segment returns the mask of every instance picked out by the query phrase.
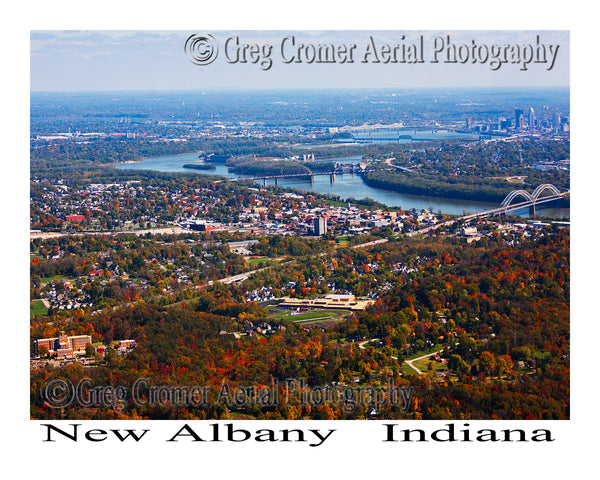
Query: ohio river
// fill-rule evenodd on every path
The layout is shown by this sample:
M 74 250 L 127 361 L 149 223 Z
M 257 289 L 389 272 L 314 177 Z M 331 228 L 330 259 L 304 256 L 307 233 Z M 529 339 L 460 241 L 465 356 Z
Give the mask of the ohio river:
M 460 215 L 493 209 L 500 205 L 494 203 L 436 197 L 410 195 L 374 188 L 365 184 L 360 176 L 351 174 L 337 175 L 333 184 L 328 175 L 316 175 L 312 184 L 307 180 L 299 179 L 279 179 L 278 185 L 316 193 L 337 195 L 344 199 L 349 198 L 360 199 L 369 198 L 388 206 L 399 207 L 406 210 L 415 209 L 433 209 L 434 214 L 440 212 L 447 214 Z M 162 172 L 178 172 L 220 176 L 228 178 L 240 178 L 241 175 L 230 173 L 227 166 L 215 163 L 216 170 L 205 171 L 185 169 L 183 165 L 187 163 L 200 163 L 197 152 L 180 155 L 148 158 L 136 163 L 122 164 L 114 168 L 125 170 L 146 170 Z M 541 211 L 542 215 L 554 216 L 558 218 L 569 217 L 569 209 L 561 208 L 548 208 Z M 352 157 L 343 157 L 327 160 L 344 163 L 357 163 L 361 159 L 360 155 Z M 274 185 L 274 180 L 269 180 L 266 185 Z

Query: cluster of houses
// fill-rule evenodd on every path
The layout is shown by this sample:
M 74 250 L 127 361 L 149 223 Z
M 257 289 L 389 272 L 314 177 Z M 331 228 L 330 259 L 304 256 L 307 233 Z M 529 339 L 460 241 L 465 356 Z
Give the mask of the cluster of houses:
M 267 287 L 261 287 L 260 289 L 256 289 L 251 291 L 247 291 L 245 295 L 245 301 L 248 302 L 253 301 L 259 303 L 269 301 L 275 299 L 273 292 L 273 286 Z
M 280 326 L 275 327 L 265 322 L 259 322 L 255 323 L 249 320 L 245 320 L 243 324 L 242 329 L 243 334 L 250 337 L 256 337 L 257 334 L 268 335 L 273 335 L 278 330 L 285 330 L 285 326 L 280 325 Z
M 73 287 L 71 280 L 63 279 L 55 282 L 50 282 L 45 297 L 42 301 L 47 308 L 60 311 L 65 310 L 69 310 L 81 308 L 92 307 L 93 305 L 90 296 L 83 291 Z
M 134 229 L 140 226 L 160 223 L 154 215 L 136 211 L 136 203 L 157 195 L 168 198 L 178 207 L 174 222 L 184 228 L 195 231 L 235 230 L 246 229 L 253 234 L 303 235 L 323 234 L 327 229 L 339 234 L 354 234 L 367 233 L 376 228 L 394 227 L 403 223 L 433 224 L 437 222 L 436 216 L 427 210 L 404 212 L 381 210 L 371 210 L 349 205 L 345 206 L 313 207 L 314 195 L 290 193 L 274 194 L 255 188 L 249 188 L 251 194 L 242 205 L 230 207 L 231 218 L 211 218 L 215 208 L 224 202 L 217 192 L 209 188 L 197 188 L 192 191 L 173 190 L 151 185 L 144 185 L 138 180 L 119 183 L 94 184 L 72 191 L 59 180 L 42 188 L 42 201 L 35 204 L 46 213 L 54 215 L 71 225 L 94 219 L 104 214 L 107 204 L 114 205 L 115 200 L 119 200 L 119 208 L 122 218 L 118 221 L 120 229 Z M 325 231 L 316 232 L 317 219 L 323 219 L 326 225 Z M 123 217 L 124 210 L 132 210 Z

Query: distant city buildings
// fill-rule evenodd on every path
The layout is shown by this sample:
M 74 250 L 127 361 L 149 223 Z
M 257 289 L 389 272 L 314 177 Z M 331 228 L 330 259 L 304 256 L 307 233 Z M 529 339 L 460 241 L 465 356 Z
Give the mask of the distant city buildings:
M 524 115 L 523 110 L 519 109 L 515 109 L 515 128 L 518 129 L 522 129 L 524 125 Z
M 569 132 L 569 120 L 568 115 L 562 118 L 558 110 L 552 113 L 545 107 L 540 110 L 537 114 L 533 107 L 527 107 L 527 111 L 517 107 L 514 111 L 514 117 L 501 115 L 495 118 L 479 119 L 474 120 L 471 116 L 467 117 L 465 121 L 465 126 L 467 131 L 478 133 L 484 138 L 479 138 L 485 140 L 489 140 L 489 135 L 500 137 L 508 137 L 515 134 L 519 136 L 526 135 L 534 135 L 540 138 L 552 137 L 557 134 L 563 135 Z
M 555 112 L 553 118 L 553 128 L 556 133 L 558 133 L 561 129 L 561 118 L 559 113 L 557 112 Z

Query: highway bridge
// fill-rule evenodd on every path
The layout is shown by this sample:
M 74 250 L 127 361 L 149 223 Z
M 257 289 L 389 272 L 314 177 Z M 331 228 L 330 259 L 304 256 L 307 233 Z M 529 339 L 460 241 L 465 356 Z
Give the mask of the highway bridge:
M 366 166 L 361 163 L 352 164 L 348 163 L 340 163 L 336 164 L 334 170 L 325 172 L 313 172 L 289 174 L 260 175 L 239 177 L 234 179 L 229 179 L 232 181 L 243 181 L 247 180 L 252 181 L 263 181 L 263 185 L 266 185 L 267 180 L 275 180 L 275 185 L 278 185 L 278 179 L 287 178 L 309 178 L 312 184 L 314 176 L 323 175 L 330 175 L 330 183 L 334 183 L 337 174 L 346 174 L 350 173 L 359 174 L 364 173 Z
M 535 214 L 535 207 L 538 205 L 562 199 L 570 195 L 570 191 L 560 193 L 542 197 L 540 197 L 535 200 L 529 200 L 517 203 L 499 207 L 499 208 L 472 214 L 461 217 L 461 220 L 470 220 L 474 218 L 506 214 L 508 212 L 528 208 L 530 209 L 530 213 Z
M 499 214 L 505 214 L 509 211 L 519 210 L 520 209 L 529 208 L 531 214 L 535 214 L 535 207 L 538 205 L 562 199 L 570 195 L 570 190 L 561 193 L 553 184 L 541 184 L 530 194 L 524 190 L 515 190 L 509 193 L 501 203 L 501 207 L 487 211 L 480 212 L 462 217 L 463 220 L 470 220 L 470 218 L 491 216 Z M 526 200 L 515 204 L 511 202 L 520 197 Z M 541 194 L 547 191 L 551 194 L 543 197 L 542 198 Z
M 449 226 L 459 221 L 468 221 L 477 218 L 483 218 L 498 215 L 504 215 L 510 211 L 512 211 L 529 208 L 531 214 L 535 214 L 535 207 L 538 205 L 559 200 L 570 195 L 570 190 L 561 193 L 556 187 L 550 184 L 542 184 L 537 187 L 531 195 L 526 190 L 515 190 L 509 193 L 502 202 L 500 207 L 489 210 L 466 215 L 461 217 L 437 224 L 409 233 L 408 236 L 412 236 L 418 234 L 423 234 L 443 226 Z M 511 203 L 518 197 L 526 198 L 524 202 Z M 542 197 L 541 194 L 546 191 L 550 191 L 550 195 Z

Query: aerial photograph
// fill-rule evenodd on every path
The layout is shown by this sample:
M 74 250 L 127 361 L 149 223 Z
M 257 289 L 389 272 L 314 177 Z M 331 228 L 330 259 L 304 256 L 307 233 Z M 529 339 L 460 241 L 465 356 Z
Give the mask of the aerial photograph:
M 568 31 L 387 31 L 261 31 L 31 30 L 30 35 L 29 187 L 30 419 L 47 420 L 570 420 L 570 37 Z

